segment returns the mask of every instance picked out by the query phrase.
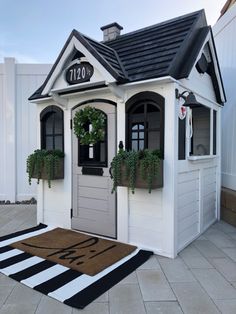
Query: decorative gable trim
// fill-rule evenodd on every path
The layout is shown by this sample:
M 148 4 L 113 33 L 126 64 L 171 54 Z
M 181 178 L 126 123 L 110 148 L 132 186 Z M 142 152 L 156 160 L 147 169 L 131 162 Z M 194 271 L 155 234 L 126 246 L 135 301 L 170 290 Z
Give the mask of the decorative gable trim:
M 117 82 L 122 83 L 127 82 L 127 79 L 116 71 L 105 59 L 104 57 L 100 55 L 92 45 L 86 40 L 84 36 L 75 30 L 73 30 L 66 42 L 57 59 L 47 77 L 44 83 L 28 100 L 34 100 L 40 98 L 48 97 L 53 85 L 57 79 L 61 74 L 69 65 L 68 60 L 75 50 L 79 51 L 87 57 L 92 65 L 100 71 L 104 76 L 104 80 L 109 83 Z M 106 47 L 106 49 L 112 50 L 113 55 L 117 58 L 117 63 L 121 62 L 118 58 L 117 54 L 112 48 Z

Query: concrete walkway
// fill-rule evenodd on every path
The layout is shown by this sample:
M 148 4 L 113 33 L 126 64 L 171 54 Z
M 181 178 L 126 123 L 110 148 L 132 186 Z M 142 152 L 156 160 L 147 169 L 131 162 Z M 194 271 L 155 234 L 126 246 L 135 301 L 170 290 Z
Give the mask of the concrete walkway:
M 65 314 L 87 313 L 94 314 L 141 314 L 145 313 L 152 314 L 160 313 L 165 314 L 178 314 L 182 313 L 191 314 L 195 313 L 202 314 L 221 313 L 236 314 L 236 229 L 222 221 L 217 223 L 207 230 L 204 235 L 199 238 L 179 254 L 175 260 L 154 256 L 136 271 L 92 303 L 83 310 L 73 309 L 55 300 L 45 296 L 5 276 L 0 273 L 0 314 L 30 314 L 35 313 L 39 314 L 52 313 Z M 36 225 L 36 207 L 27 205 L 6 205 L 0 207 L 0 236 Z

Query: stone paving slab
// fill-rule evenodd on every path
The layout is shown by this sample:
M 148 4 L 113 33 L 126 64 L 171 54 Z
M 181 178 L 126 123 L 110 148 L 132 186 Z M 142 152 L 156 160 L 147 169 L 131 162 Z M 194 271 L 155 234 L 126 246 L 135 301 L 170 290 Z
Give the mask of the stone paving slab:
M 82 313 L 89 314 L 193 314 L 212 314 L 210 313 L 236 314 L 236 229 L 221 220 L 209 228 L 204 234 L 183 250 L 175 260 L 153 255 L 145 264 L 89 305 L 83 310 L 74 309 L 49 297 L 43 295 L 5 276 L 0 273 L 0 314 L 41 314 L 45 313 L 76 314 Z M 31 227 L 36 225 L 36 205 L 0 205 L 0 236 L 6 234 Z
M 185 283 L 172 283 L 171 285 L 183 310 L 185 312 L 183 313 L 194 314 L 213 314 L 220 313 L 217 308 L 216 306 L 209 296 L 205 292 L 201 286 L 198 282 L 187 282 Z
M 195 276 L 202 286 L 212 299 L 236 299 L 236 289 L 215 269 L 193 269 L 192 271 Z
M 146 311 L 147 314 L 181 314 L 183 313 L 179 304 L 177 301 L 171 302 L 167 302 L 167 301 L 165 302 L 147 302 L 145 303 Z

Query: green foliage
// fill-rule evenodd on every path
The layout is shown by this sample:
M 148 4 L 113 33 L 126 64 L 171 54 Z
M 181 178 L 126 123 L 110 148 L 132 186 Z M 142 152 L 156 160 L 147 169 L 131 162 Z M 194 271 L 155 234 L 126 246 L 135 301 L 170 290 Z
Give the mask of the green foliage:
M 79 138 L 81 146 L 82 145 L 96 144 L 99 140 L 100 141 L 104 140 L 105 132 L 105 128 L 106 118 L 105 114 L 101 111 L 95 108 L 87 106 L 87 107 L 76 112 L 75 116 L 73 120 L 74 127 L 74 131 L 75 135 Z M 92 129 L 91 131 L 87 131 L 86 132 L 85 127 L 89 125 L 90 124 L 92 125 Z
M 113 159 L 111 165 L 111 171 L 113 182 L 113 187 L 112 192 L 114 192 L 121 181 L 122 174 L 123 168 L 125 172 L 125 177 L 128 181 L 128 186 L 133 194 L 135 190 L 135 186 L 136 178 L 139 173 L 144 181 L 147 182 L 148 190 L 151 194 L 153 180 L 157 177 L 160 164 L 160 159 L 162 159 L 161 152 L 157 150 L 152 151 L 147 149 L 140 151 L 125 151 L 122 149 L 120 149 L 117 155 Z
M 58 168 L 60 158 L 64 158 L 64 154 L 62 151 L 58 150 L 41 150 L 37 149 L 39 150 L 35 150 L 33 154 L 29 155 L 27 159 L 27 166 L 28 180 L 30 185 L 32 177 L 37 178 L 37 183 L 39 183 L 39 179 L 41 179 L 42 174 L 44 168 L 47 176 L 48 183 L 49 189 L 51 186 L 51 181 L 55 172 Z

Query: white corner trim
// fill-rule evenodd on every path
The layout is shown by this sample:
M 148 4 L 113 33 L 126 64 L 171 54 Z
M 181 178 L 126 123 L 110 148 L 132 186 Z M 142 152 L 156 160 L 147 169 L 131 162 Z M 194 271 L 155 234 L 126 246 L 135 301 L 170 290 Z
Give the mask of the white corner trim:
M 120 88 L 122 87 L 116 85 L 116 83 L 110 83 L 106 82 L 106 84 L 110 90 L 112 94 L 116 96 L 121 102 L 125 102 L 125 97 L 126 93 L 123 88 Z

